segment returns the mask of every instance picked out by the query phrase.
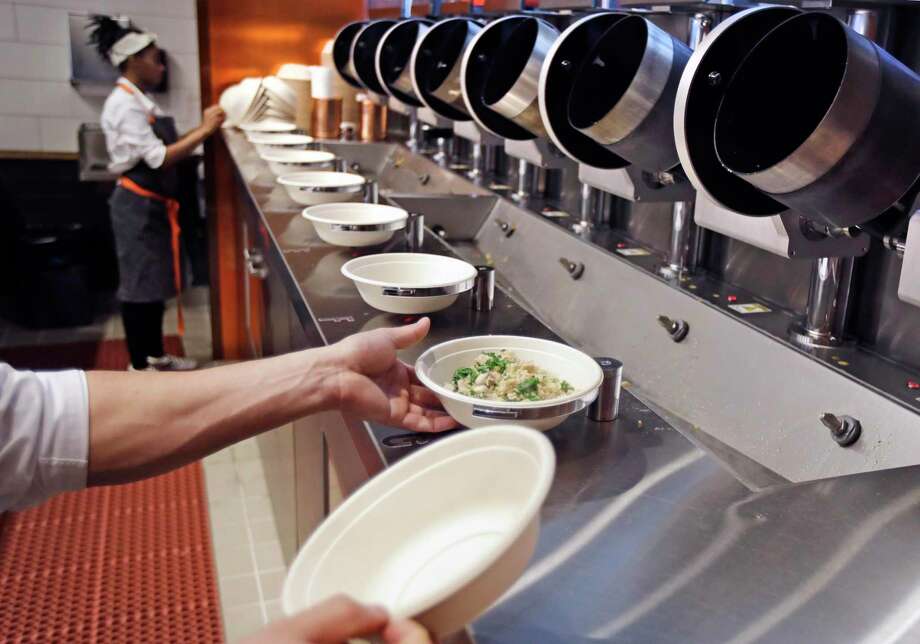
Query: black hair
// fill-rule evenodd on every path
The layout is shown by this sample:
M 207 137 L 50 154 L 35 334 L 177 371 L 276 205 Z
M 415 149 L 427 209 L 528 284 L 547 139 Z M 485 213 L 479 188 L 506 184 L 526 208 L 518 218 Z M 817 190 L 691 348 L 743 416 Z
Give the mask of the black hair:
M 89 23 L 86 28 L 91 30 L 88 39 L 88 44 L 93 45 L 101 57 L 110 63 L 109 55 L 114 45 L 124 36 L 129 33 L 144 33 L 129 21 L 126 26 L 109 16 L 95 14 L 90 16 Z M 124 62 L 118 68 L 123 68 Z

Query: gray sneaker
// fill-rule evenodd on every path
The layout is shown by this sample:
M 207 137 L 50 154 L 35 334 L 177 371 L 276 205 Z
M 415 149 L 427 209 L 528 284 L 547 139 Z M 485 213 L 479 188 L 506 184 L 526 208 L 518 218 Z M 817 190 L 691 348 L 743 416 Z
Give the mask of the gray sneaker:
M 158 358 L 148 357 L 148 363 L 153 370 L 160 371 L 185 371 L 198 369 L 198 362 L 193 359 L 166 354 Z

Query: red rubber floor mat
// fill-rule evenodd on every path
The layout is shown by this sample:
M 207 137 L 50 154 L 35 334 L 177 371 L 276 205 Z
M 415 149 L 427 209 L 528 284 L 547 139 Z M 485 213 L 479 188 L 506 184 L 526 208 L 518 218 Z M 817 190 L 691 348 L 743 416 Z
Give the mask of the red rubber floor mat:
M 59 496 L 36 508 L 6 515 L 0 528 L 0 642 L 85 642 L 89 643 L 154 642 L 209 643 L 223 641 L 222 628 L 202 468 L 198 462 L 171 473 L 129 485 L 96 488 Z M 124 342 L 108 341 L 98 350 L 96 368 L 123 369 L 128 360 Z M 81 351 L 63 351 L 55 364 L 43 363 L 44 368 L 79 366 L 72 360 Z M 181 344 L 168 337 L 167 351 L 181 353 Z M 41 347 L 42 360 L 47 360 L 51 347 Z M 16 360 L 19 367 L 32 366 L 29 361 Z M 9 357 L 9 350 L 2 350 L 0 360 Z

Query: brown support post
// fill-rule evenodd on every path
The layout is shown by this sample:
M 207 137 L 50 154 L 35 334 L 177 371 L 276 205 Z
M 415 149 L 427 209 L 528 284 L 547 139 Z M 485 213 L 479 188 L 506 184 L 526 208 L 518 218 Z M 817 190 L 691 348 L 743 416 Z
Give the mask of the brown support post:
M 321 49 L 345 23 L 365 17 L 365 3 L 361 0 L 337 0 L 333 2 L 305 2 L 301 0 L 244 0 L 237 2 L 197 0 L 202 106 L 216 103 L 225 88 L 247 76 L 262 76 L 273 74 L 282 63 L 320 64 Z M 243 278 L 245 280 L 239 223 L 235 207 L 236 195 L 234 171 L 222 142 L 216 137 L 205 145 L 207 209 L 211 278 L 211 308 L 214 357 L 218 359 L 237 359 L 247 356 Z

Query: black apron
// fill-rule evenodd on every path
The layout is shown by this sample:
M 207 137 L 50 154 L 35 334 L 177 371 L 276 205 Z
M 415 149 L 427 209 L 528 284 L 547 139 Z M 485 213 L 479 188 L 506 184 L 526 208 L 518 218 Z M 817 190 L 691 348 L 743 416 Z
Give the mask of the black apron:
M 123 302 L 150 302 L 166 300 L 176 295 L 170 227 L 165 204 L 161 201 L 141 196 L 121 186 L 117 186 L 109 202 L 119 266 L 119 286 L 116 297 Z M 143 159 L 122 175 L 149 191 L 171 199 L 179 195 L 178 172 L 175 165 L 165 169 L 152 169 Z M 173 117 L 155 117 L 151 123 L 154 134 L 166 145 L 174 144 L 179 139 Z

